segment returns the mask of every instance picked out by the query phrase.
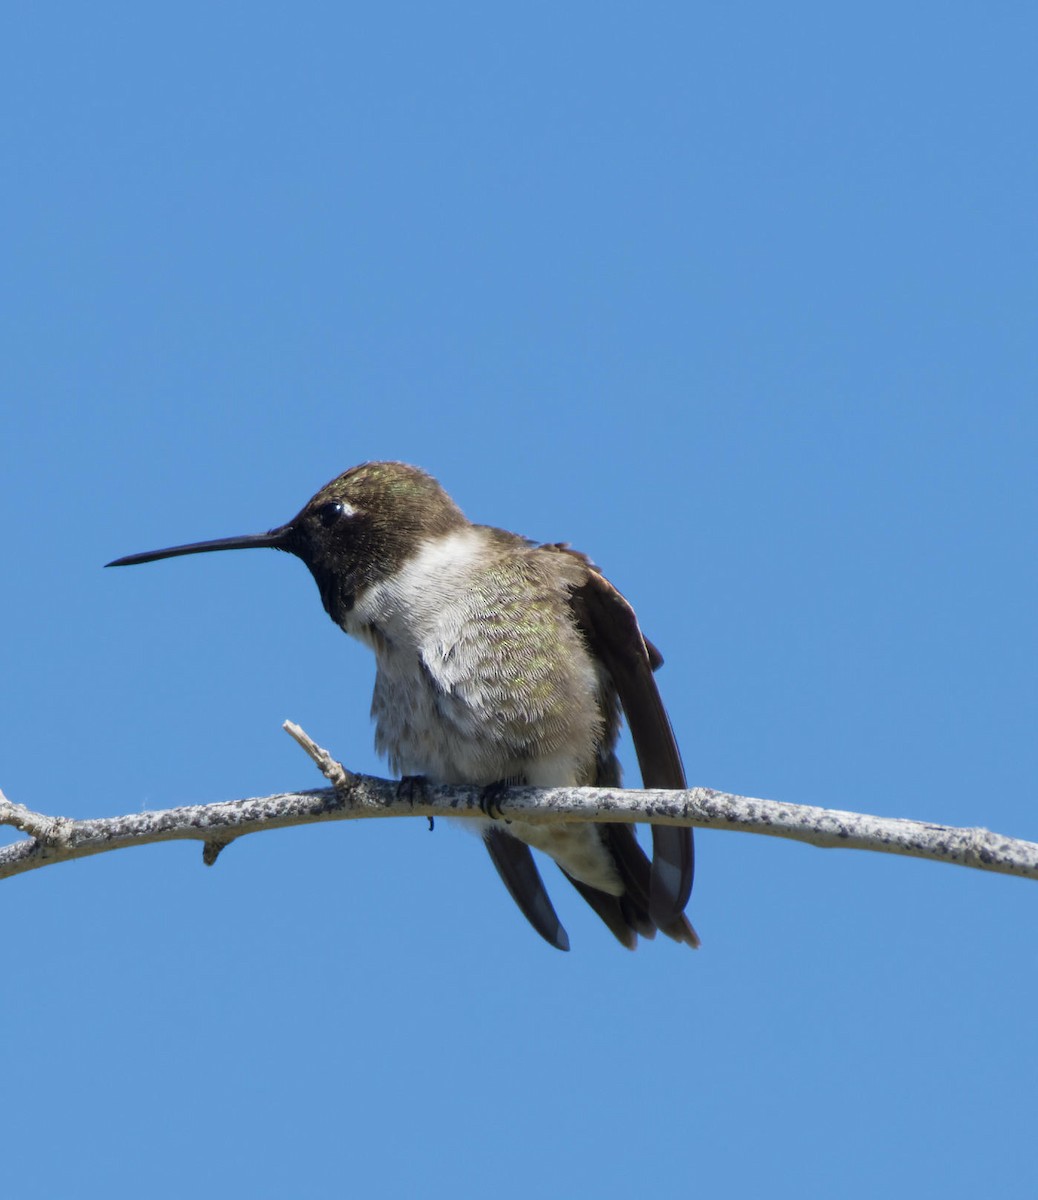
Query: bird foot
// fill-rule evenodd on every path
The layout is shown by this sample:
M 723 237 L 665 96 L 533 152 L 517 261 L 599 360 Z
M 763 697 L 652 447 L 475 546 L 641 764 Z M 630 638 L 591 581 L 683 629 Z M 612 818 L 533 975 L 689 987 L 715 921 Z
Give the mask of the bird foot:
M 497 820 L 502 819 L 503 815 L 500 805 L 500 800 L 503 794 L 508 790 L 510 783 L 506 780 L 498 780 L 482 788 L 480 793 L 479 806 L 489 819 Z
M 423 799 L 428 785 L 427 776 L 420 775 L 403 775 L 396 786 L 396 795 L 398 799 L 407 801 L 413 805 L 416 799 Z
M 398 782 L 396 788 L 396 795 L 398 799 L 405 800 L 413 806 L 417 797 L 423 800 L 428 786 L 428 778 L 424 775 L 404 775 Z M 430 833 L 434 828 L 434 816 L 428 816 L 429 828 Z

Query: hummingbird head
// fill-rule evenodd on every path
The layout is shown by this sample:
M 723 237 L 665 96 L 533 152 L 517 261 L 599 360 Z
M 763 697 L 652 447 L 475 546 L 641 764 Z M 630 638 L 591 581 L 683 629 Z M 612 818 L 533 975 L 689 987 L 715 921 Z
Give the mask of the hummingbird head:
M 349 469 L 319 490 L 292 520 L 265 533 L 205 541 L 127 556 L 109 563 L 105 566 L 133 565 L 187 554 L 264 547 L 286 551 L 299 557 L 310 570 L 318 586 L 325 609 L 336 624 L 342 624 L 362 590 L 392 575 L 422 544 L 468 524 L 465 517 L 437 481 L 419 468 L 396 462 L 369 462 Z

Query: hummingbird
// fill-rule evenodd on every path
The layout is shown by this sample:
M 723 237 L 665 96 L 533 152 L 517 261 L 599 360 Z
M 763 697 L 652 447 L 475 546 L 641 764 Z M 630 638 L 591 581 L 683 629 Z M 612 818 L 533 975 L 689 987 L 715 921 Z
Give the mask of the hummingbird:
M 631 731 L 645 788 L 684 789 L 683 763 L 653 675 L 663 658 L 642 633 L 632 607 L 587 556 L 562 543 L 540 544 L 505 530 L 470 522 L 436 479 L 419 468 L 398 462 L 367 462 L 349 469 L 320 489 L 291 521 L 263 533 L 198 542 L 119 558 L 106 566 L 128 566 L 195 553 L 266 547 L 292 553 L 307 565 L 317 585 L 324 609 L 335 624 L 374 651 L 377 668 L 372 704 L 376 748 L 402 777 L 482 786 L 490 797 L 508 785 L 619 787 L 622 773 L 616 752 L 622 710 Z M 700 941 L 684 912 L 693 885 L 693 835 L 689 828 L 653 826 L 651 864 L 630 825 L 499 820 L 489 816 L 475 822 L 501 880 L 534 929 L 554 948 L 569 950 L 569 939 L 547 892 L 531 847 L 551 857 L 621 944 L 630 949 L 659 931 L 694 948 Z

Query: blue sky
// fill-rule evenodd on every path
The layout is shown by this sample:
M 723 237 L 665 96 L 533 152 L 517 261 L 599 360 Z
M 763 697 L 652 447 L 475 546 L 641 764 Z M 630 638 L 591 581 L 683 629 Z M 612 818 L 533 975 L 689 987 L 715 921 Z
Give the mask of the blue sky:
M 365 458 L 403 458 L 435 473 L 473 519 L 584 548 L 629 597 L 668 661 L 659 678 L 693 783 L 769 798 L 970 825 L 1038 839 L 1035 664 L 1038 246 L 1033 5 L 792 5 L 114 5 L 12 5 L 0 41 L 4 164 L 1 491 L 5 536 L 0 789 L 45 812 L 90 816 L 271 793 L 321 782 L 279 723 L 294 718 L 354 769 L 380 772 L 367 715 L 374 662 L 327 621 L 305 568 L 274 554 L 209 556 L 105 573 L 115 555 L 280 524 L 328 479 Z M 1017 1190 L 1034 1165 L 1035 885 L 932 864 L 704 831 L 691 913 L 705 943 L 698 954 L 662 941 L 625 954 L 554 870 L 545 870 L 574 951 L 554 954 L 530 931 L 466 830 L 416 821 L 329 825 L 243 839 L 209 870 L 191 845 L 151 847 L 44 870 L 1 884 L 9 965 L 3 985 L 5 1184 L 18 1197 L 373 1195 L 959 1196 Z

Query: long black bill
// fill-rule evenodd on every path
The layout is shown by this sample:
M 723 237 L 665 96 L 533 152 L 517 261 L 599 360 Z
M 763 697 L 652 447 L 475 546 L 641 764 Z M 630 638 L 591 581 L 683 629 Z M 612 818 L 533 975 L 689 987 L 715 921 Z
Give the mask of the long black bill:
M 189 544 L 126 556 L 105 564 L 106 567 L 134 565 L 190 554 L 237 549 L 263 548 L 288 549 L 293 527 L 286 525 L 265 533 L 218 539 Z

